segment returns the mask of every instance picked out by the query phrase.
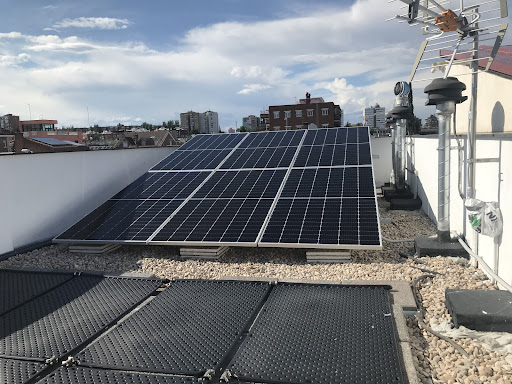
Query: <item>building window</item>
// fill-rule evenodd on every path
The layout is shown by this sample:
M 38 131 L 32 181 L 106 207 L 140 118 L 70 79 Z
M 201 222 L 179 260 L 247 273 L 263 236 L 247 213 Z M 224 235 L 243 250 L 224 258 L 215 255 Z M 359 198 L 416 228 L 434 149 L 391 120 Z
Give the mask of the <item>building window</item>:
M 296 125 L 296 129 L 303 129 L 303 125 Z
M 310 117 L 314 115 L 313 111 L 314 113 L 314 110 L 312 109 L 308 109 L 307 112 L 307 116 Z
M 296 117 L 302 117 L 302 110 L 297 110 L 295 111 L 296 113 Z
M 322 128 L 328 128 L 329 126 L 329 124 L 322 124 Z
M 285 118 L 291 118 L 291 111 L 285 111 Z
M 279 118 L 279 113 L 280 115 L 279 111 L 274 111 L 274 118 L 277 119 Z
M 285 128 L 285 130 L 291 130 L 292 127 L 288 125 L 286 125 Z
M 273 127 L 274 131 L 279 131 L 280 130 L 280 126 L 275 126 Z
M 322 108 L 322 116 L 328 116 L 329 113 L 329 109 L 327 108 Z

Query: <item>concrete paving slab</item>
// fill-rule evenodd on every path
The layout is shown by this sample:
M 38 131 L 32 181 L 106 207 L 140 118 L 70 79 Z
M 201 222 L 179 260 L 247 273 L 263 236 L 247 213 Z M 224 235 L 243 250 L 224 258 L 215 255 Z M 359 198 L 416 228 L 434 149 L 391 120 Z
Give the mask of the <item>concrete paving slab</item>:
M 504 332 L 512 332 L 512 293 L 506 291 L 490 290 L 447 289 L 445 292 L 446 306 L 452 317 L 455 327 L 463 326 L 470 329 L 481 331 Z

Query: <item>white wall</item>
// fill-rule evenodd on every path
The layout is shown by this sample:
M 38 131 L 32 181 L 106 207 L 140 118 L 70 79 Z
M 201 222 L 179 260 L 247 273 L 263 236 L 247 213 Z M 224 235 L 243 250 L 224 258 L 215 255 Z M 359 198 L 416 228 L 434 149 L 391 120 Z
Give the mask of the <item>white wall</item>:
M 390 181 L 390 176 L 392 169 L 392 148 L 391 146 L 392 138 L 388 136 L 375 137 L 371 136 L 370 139 L 371 143 L 372 155 L 374 170 L 375 183 L 376 187 L 380 187 L 385 183 Z
M 509 224 L 512 217 L 512 166 L 512 138 L 478 137 L 476 148 L 476 159 L 487 158 L 499 158 L 501 162 L 480 163 L 476 164 L 476 197 L 482 201 L 497 201 L 502 211 L 504 223 L 502 241 L 498 248 L 499 260 L 498 273 L 506 281 L 512 284 L 512 228 Z M 413 137 L 413 146 L 408 146 L 410 163 L 418 172 L 418 184 L 413 176 L 409 182 L 413 191 L 418 186 L 418 194 L 423 202 L 422 208 L 435 223 L 437 219 L 437 136 L 429 136 L 427 137 Z M 451 229 L 465 235 L 469 245 L 475 251 L 482 256 L 488 265 L 493 269 L 495 247 L 493 239 L 486 236 L 478 236 L 478 249 L 476 249 L 475 235 L 467 220 L 463 202 L 459 195 L 458 188 L 458 152 L 455 148 L 451 153 L 450 223 Z M 465 170 L 463 165 L 462 192 L 466 190 Z M 457 147 L 457 142 L 454 138 L 450 146 Z M 465 144 L 465 136 L 462 143 Z
M 0 201 L 2 205 L 0 212 L 0 254 L 9 252 L 16 248 L 52 238 L 59 234 L 128 185 L 177 148 L 143 148 L 127 150 L 96 151 L 0 156 Z

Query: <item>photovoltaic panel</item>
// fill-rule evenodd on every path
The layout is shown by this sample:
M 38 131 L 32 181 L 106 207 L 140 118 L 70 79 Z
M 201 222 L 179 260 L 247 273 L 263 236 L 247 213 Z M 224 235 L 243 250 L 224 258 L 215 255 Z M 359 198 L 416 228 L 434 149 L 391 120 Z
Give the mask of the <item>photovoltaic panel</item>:
M 5 384 L 25 384 L 29 380 L 35 377 L 45 369 L 47 365 L 37 362 L 33 362 L 21 360 L 8 359 L 0 358 L 0 383 Z
M 202 150 L 179 150 L 175 151 L 170 155 L 152 168 L 152 170 L 214 170 L 230 153 L 232 149 L 225 149 L 221 150 L 215 149 L 206 149 Z
M 295 147 L 299 145 L 304 134 L 304 130 L 295 130 L 293 131 L 275 131 L 254 133 L 250 133 L 246 139 L 240 144 L 239 148 L 264 148 L 287 147 Z
M 274 199 L 190 199 L 156 235 L 151 241 L 155 244 L 169 242 L 182 243 L 180 242 L 199 243 L 218 245 L 228 243 L 235 243 L 255 246 L 257 238 Z
M 216 171 L 213 175 L 201 188 L 193 197 L 193 199 L 218 198 L 274 198 L 279 190 L 286 172 L 285 170 L 243 170 L 241 171 Z
M 194 150 L 217 149 L 231 149 L 235 147 L 240 141 L 242 141 L 247 134 L 231 134 L 227 135 L 197 135 L 182 146 L 177 151 L 188 150 Z
M 292 244 L 323 245 L 342 245 L 346 247 L 357 246 L 380 246 L 380 241 L 377 212 L 374 198 L 280 198 L 273 212 L 260 243 L 283 244 Z
M 374 185 L 373 176 L 371 167 L 348 167 L 346 168 L 315 168 L 293 169 L 289 176 L 282 192 L 281 197 L 287 197 L 291 198 L 300 197 L 374 197 Z
M 209 176 L 210 172 L 158 172 L 154 173 L 148 172 L 115 196 L 112 198 L 117 200 L 122 199 L 139 199 L 143 200 L 150 199 L 185 199 Z
M 236 149 L 226 162 L 221 167 L 221 169 L 239 169 L 262 168 L 270 168 L 289 167 L 297 150 L 297 147 L 274 147 L 270 148 L 254 148 Z
M 109 200 L 70 228 L 58 237 L 57 240 L 85 240 L 102 242 L 117 241 L 146 241 L 167 218 L 179 207 L 183 200 Z
M 56 241 L 131 242 L 144 242 L 150 244 L 192 245 L 289 246 L 340 248 L 381 248 L 380 229 L 378 224 L 368 127 L 345 127 L 332 129 L 280 131 L 222 135 L 197 135 L 116 196 L 57 238 Z

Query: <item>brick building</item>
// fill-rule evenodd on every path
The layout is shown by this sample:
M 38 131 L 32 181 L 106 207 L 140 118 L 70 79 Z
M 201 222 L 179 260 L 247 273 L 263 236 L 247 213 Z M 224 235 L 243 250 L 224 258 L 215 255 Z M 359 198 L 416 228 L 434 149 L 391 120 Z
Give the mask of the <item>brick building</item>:
M 30 120 L 28 121 L 19 121 L 19 132 L 40 131 L 56 131 L 55 125 L 59 122 L 56 120 Z
M 270 130 L 270 123 L 269 112 L 268 110 L 264 110 L 260 112 L 260 129 L 263 130 Z
M 341 127 L 343 123 L 343 112 L 340 107 L 332 102 L 326 102 L 320 97 L 312 99 L 308 92 L 305 99 L 301 99 L 299 103 L 290 105 L 269 106 L 269 120 L 270 130 L 288 130 L 297 129 Z
M 27 135 L 20 132 L 15 134 L 15 143 L 14 147 L 16 153 L 22 153 L 22 150 L 28 150 L 33 153 L 47 153 L 62 152 L 81 151 L 85 151 L 89 149 L 87 146 L 73 142 L 60 140 L 53 138 L 38 138 L 24 137 Z

